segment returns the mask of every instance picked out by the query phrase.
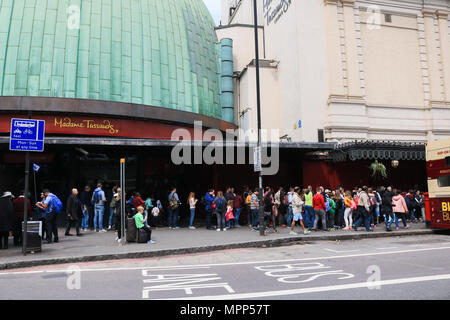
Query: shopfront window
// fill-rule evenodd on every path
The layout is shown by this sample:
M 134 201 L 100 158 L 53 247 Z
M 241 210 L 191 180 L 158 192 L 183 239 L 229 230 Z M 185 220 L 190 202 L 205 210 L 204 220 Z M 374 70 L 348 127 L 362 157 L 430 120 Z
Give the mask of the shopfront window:
M 438 178 L 438 187 L 450 187 L 450 175 L 448 176 L 442 176 Z

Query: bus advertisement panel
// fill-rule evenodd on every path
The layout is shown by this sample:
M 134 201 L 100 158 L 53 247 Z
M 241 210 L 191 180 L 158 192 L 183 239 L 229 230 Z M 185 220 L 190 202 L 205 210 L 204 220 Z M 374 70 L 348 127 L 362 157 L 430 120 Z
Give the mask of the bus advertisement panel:
M 426 206 L 426 215 L 429 221 L 431 228 L 438 229 L 450 229 L 450 139 L 442 139 L 444 140 L 439 140 L 428 142 L 426 150 L 428 184 L 429 196 L 429 206 Z

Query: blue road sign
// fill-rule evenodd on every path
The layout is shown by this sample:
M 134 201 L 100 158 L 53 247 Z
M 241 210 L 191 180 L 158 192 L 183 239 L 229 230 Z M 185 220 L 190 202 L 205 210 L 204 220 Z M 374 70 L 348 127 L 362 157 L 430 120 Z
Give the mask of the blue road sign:
M 45 121 L 41 120 L 21 119 L 11 119 L 10 147 L 10 151 L 20 151 L 43 152 L 44 150 L 44 143 Z
M 33 164 L 33 169 L 36 173 L 37 172 L 40 170 L 40 166 L 34 163 Z

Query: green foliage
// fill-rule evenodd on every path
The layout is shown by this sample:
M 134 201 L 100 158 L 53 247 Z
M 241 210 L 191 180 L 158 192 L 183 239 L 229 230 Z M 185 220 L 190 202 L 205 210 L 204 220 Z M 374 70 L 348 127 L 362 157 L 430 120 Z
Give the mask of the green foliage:
M 384 164 L 380 163 L 376 160 L 370 166 L 371 171 L 372 169 L 372 177 L 374 177 L 378 175 L 378 174 L 381 175 L 382 178 L 386 179 L 387 177 L 387 170 Z

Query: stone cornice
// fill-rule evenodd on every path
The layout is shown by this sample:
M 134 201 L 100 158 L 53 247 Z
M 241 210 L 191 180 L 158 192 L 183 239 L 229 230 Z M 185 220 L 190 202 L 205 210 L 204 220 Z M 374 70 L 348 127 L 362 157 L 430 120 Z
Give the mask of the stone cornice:
M 438 10 L 436 14 L 437 14 L 438 18 L 448 19 L 448 17 L 450 13 L 449 11 L 446 11 Z
M 341 0 L 341 1 L 344 7 L 345 6 L 350 7 L 354 7 L 355 0 Z
M 421 10 L 421 11 L 424 17 L 433 17 L 437 12 L 436 10 L 424 9 Z
M 325 6 L 328 5 L 337 5 L 339 2 L 339 0 L 324 0 L 324 4 Z
M 331 5 L 338 5 L 338 3 L 342 3 L 344 7 L 345 6 L 353 7 L 355 3 L 355 0 L 324 0 L 324 4 L 326 5 L 330 4 Z

